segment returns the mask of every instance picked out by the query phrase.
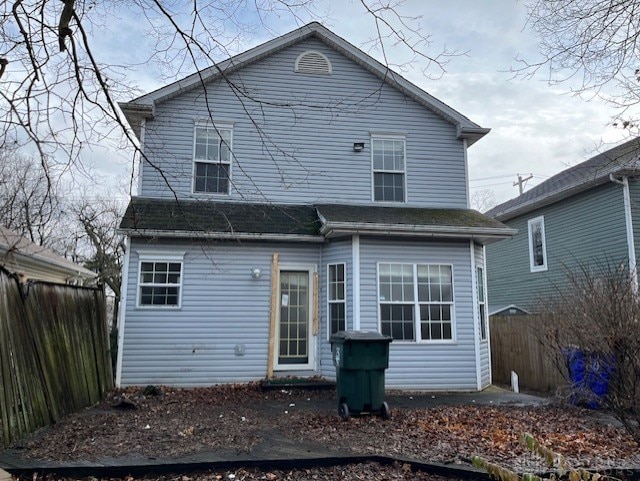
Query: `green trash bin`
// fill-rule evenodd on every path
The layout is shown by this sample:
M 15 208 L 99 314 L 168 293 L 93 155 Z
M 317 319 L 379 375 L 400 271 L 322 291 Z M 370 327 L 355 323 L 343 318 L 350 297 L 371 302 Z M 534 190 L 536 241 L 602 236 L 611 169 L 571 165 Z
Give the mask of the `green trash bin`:
M 364 413 L 379 414 L 386 419 L 390 418 L 390 409 L 384 400 L 385 386 L 385 371 L 388 367 L 389 357 L 389 344 L 393 339 L 377 332 L 361 331 L 339 331 L 331 336 L 332 356 L 334 365 L 336 368 L 338 399 L 338 411 L 341 417 L 346 420 L 352 414 L 360 414 Z

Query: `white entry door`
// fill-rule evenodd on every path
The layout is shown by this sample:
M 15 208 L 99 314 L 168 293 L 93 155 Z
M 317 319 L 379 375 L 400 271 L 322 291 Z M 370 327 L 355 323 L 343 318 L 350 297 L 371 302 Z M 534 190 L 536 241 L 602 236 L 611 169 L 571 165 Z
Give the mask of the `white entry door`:
M 279 298 L 275 364 L 275 370 L 290 370 L 313 369 L 314 363 L 314 348 L 315 344 L 312 331 L 312 292 L 313 284 L 312 269 L 299 270 L 295 269 L 281 269 L 279 273 Z

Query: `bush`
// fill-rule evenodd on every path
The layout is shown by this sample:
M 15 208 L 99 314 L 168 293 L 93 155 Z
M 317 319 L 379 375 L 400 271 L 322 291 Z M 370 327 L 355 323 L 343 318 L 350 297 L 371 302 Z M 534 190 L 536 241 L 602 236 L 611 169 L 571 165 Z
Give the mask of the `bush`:
M 608 265 L 582 266 L 568 273 L 568 287 L 559 289 L 554 297 L 545 303 L 543 339 L 554 352 L 557 359 L 566 359 L 568 353 L 582 352 L 587 363 L 597 361 L 602 364 L 598 369 L 608 369 L 609 385 L 606 393 L 599 392 L 597 403 L 621 422 L 636 441 L 640 443 L 640 304 L 638 290 L 633 277 L 627 268 Z M 589 380 L 585 379 L 581 386 L 574 386 L 573 396 L 584 396 L 584 388 Z M 594 376 L 594 370 L 585 366 L 585 376 Z M 572 365 L 562 371 L 570 377 Z M 593 398 L 586 402 L 595 402 Z

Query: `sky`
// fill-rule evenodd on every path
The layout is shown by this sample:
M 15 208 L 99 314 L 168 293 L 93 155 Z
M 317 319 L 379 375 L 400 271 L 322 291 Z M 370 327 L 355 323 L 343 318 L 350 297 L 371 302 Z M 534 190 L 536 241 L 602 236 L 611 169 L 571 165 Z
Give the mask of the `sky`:
M 471 195 L 478 191 L 490 191 L 498 204 L 518 195 L 518 188 L 513 185 L 519 175 L 532 178 L 524 185 L 527 190 L 560 171 L 611 147 L 625 137 L 625 132 L 611 126 L 611 118 L 617 112 L 601 101 L 584 99 L 571 94 L 569 85 L 550 86 L 542 73 L 530 79 L 515 78 L 510 69 L 518 65 L 516 58 L 539 59 L 536 36 L 526 27 L 526 8 L 520 0 L 462 0 L 448 1 L 407 0 L 398 12 L 418 18 L 422 33 L 431 37 L 430 51 L 436 53 L 445 49 L 458 51 L 460 55 L 450 58 L 442 77 L 435 79 L 425 74 L 426 63 L 419 59 L 410 65 L 405 62 L 411 60 L 399 46 L 389 45 L 386 51 L 388 59 L 404 66 L 401 73 L 409 80 L 492 132 L 469 148 L 468 157 Z M 294 29 L 309 20 L 318 20 L 337 34 L 366 51 L 374 31 L 372 17 L 364 12 L 357 0 L 324 0 L 316 3 L 317 16 L 302 16 L 297 20 L 285 14 L 262 17 L 261 22 L 267 29 L 257 28 L 252 35 L 238 35 L 228 52 L 234 54 Z M 95 39 L 102 58 L 141 63 L 128 73 L 143 91 L 150 91 L 164 84 L 161 76 L 166 73 L 135 56 L 145 48 L 132 49 L 130 45 L 143 46 L 154 41 L 140 29 L 138 20 L 124 11 L 121 15 L 119 35 L 105 35 Z M 127 165 L 127 160 L 106 150 L 94 152 L 101 171 L 108 175 Z M 248 12 L 238 12 L 243 22 L 258 25 L 258 19 Z M 436 68 L 426 72 L 432 76 L 439 74 Z M 380 60 L 379 53 L 367 51 Z

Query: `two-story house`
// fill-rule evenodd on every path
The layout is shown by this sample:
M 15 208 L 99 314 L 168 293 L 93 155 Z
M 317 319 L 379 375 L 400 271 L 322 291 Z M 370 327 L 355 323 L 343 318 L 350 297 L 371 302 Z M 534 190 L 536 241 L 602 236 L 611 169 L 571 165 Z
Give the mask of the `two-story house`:
M 487 214 L 517 230 L 517 234 L 510 239 L 493 244 L 487 248 L 489 298 L 490 314 L 532 312 L 540 311 L 542 305 L 570 285 L 568 276 L 590 267 L 594 272 L 623 265 L 632 276 L 632 282 L 638 285 L 636 260 L 640 252 L 640 184 L 637 179 L 640 172 L 640 140 L 633 139 L 597 155 L 557 174 L 521 195 L 489 210 Z
M 345 329 L 377 331 L 393 336 L 386 386 L 401 388 L 479 390 L 491 383 L 486 306 L 484 244 L 513 235 L 513 230 L 469 208 L 467 148 L 489 132 L 319 24 L 310 24 L 120 106 L 143 148 L 138 196 L 132 199 L 120 228 L 127 236 L 117 371 L 117 385 L 161 384 L 191 386 L 250 381 L 272 376 L 335 376 L 329 339 L 332 333 Z

